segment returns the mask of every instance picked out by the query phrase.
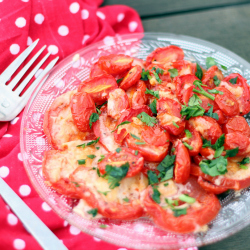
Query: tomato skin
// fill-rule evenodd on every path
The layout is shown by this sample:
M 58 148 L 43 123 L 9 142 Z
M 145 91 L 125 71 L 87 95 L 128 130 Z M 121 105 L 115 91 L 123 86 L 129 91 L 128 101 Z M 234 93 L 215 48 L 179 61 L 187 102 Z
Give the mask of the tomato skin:
M 184 56 L 184 53 L 182 49 L 176 46 L 172 45 L 169 46 L 155 49 L 152 53 L 147 56 L 146 62 L 146 66 L 156 61 L 156 62 L 163 63 L 161 64 L 179 60 L 183 60 Z
M 99 105 L 103 104 L 108 98 L 109 92 L 117 88 L 118 88 L 118 86 L 114 77 L 110 75 L 105 74 L 103 75 L 96 76 L 81 83 L 78 88 L 78 92 L 85 92 L 89 94 L 92 98 L 95 103 Z
M 209 182 L 205 180 L 200 176 L 199 176 L 197 181 L 200 186 L 205 190 L 208 192 L 215 194 L 220 194 L 228 190 L 227 188 L 218 186 Z
M 90 78 L 94 78 L 93 77 L 105 74 L 107 73 L 101 69 L 98 64 L 98 62 L 96 62 L 92 67 L 90 71 Z
M 70 104 L 73 119 L 75 124 L 79 130 L 84 132 L 91 131 L 89 124 L 89 119 L 92 113 L 96 113 L 96 109 L 95 104 L 91 97 L 88 93 L 83 92 L 79 92 L 75 94 L 72 97 Z
M 228 119 L 228 117 L 224 115 L 224 113 L 220 110 L 216 110 L 213 112 L 218 114 L 218 118 L 220 118 L 216 121 L 221 125 L 226 123 Z
M 186 185 L 190 191 L 186 193 L 201 203 L 201 207 L 197 209 L 191 207 L 187 209 L 187 214 L 178 217 L 174 217 L 172 213 L 167 210 L 164 210 L 160 205 L 153 201 L 151 197 L 153 192 L 151 185 L 145 191 L 144 196 L 142 201 L 147 213 L 154 221 L 157 225 L 165 229 L 173 232 L 182 233 L 187 233 L 192 232 L 197 229 L 197 225 L 203 226 L 208 223 L 216 217 L 221 207 L 218 198 L 213 194 L 207 192 L 201 188 L 194 177 L 190 177 Z
M 194 75 L 196 71 L 196 64 L 189 61 L 181 60 L 177 60 L 179 61 L 176 61 L 172 63 L 172 67 L 178 70 L 178 74 L 179 76 L 191 74 Z
M 139 81 L 137 85 L 137 88 L 135 93 L 133 94 L 131 102 L 131 107 L 133 108 L 137 106 L 139 106 L 146 105 L 148 100 L 148 98 L 146 94 L 145 95 L 146 87 L 146 83 L 145 85 L 144 81 Z
M 160 98 L 157 102 L 157 110 L 158 114 L 157 117 L 161 126 L 166 129 L 169 133 L 174 135 L 178 135 L 184 130 L 185 126 L 185 120 L 182 119 L 180 113 L 181 109 L 181 105 L 176 101 L 166 97 L 164 98 Z M 176 121 L 177 126 L 174 125 L 172 121 L 175 119 Z
M 250 112 L 250 92 L 249 87 L 247 83 L 247 80 L 239 74 L 237 73 L 233 73 L 223 79 L 223 81 L 226 81 L 230 87 L 231 86 L 233 90 L 235 87 L 239 86 L 243 88 L 242 95 L 240 96 L 235 96 L 239 104 L 240 114 L 243 115 L 244 115 Z M 228 81 L 232 79 L 233 78 L 235 78 L 238 77 L 236 84 L 234 85 Z M 234 94 L 233 91 L 232 93 Z
M 147 172 L 150 170 L 154 172 L 155 172 L 158 176 L 159 172 L 157 169 L 158 164 L 159 166 L 159 162 L 152 162 L 144 161 L 144 166 L 142 170 L 142 173 L 146 176 L 148 176 Z
M 158 86 L 159 84 L 159 82 L 157 81 L 155 76 L 153 72 L 156 72 L 157 69 L 164 69 L 163 74 L 158 74 L 159 77 L 162 81 L 160 85 L 164 85 L 163 86 L 167 83 L 171 83 L 172 81 L 170 74 L 167 70 L 166 71 L 164 65 L 153 64 L 152 62 L 146 69 L 149 70 L 149 73 L 151 77 L 149 80 L 150 85 L 154 86 Z
M 222 131 L 218 123 L 213 118 L 205 116 L 201 117 L 193 117 L 188 120 L 188 123 L 198 131 L 205 139 L 210 140 L 211 140 L 212 144 L 214 144 L 218 138 L 222 135 Z
M 130 88 L 130 87 L 134 85 L 140 80 L 141 76 L 142 69 L 141 66 L 137 65 L 130 69 L 130 70 L 121 82 L 120 84 L 120 88 L 126 90 Z
M 225 141 L 224 146 L 226 150 L 234 149 L 234 148 L 238 147 L 239 149 L 237 156 L 246 155 L 250 151 L 249 147 L 250 143 L 250 139 L 246 136 L 240 133 L 236 132 L 232 133 L 230 133 L 225 135 Z
M 139 155 L 135 155 L 135 150 L 134 150 L 127 148 L 121 148 L 121 150 L 119 153 L 115 152 L 110 153 L 107 155 L 105 157 L 102 161 L 98 163 L 98 167 L 101 174 L 105 174 L 106 173 L 105 169 L 107 165 L 111 165 L 117 167 L 119 167 L 127 162 L 129 163 L 129 169 L 127 173 L 126 177 L 131 177 L 136 175 L 141 172 L 142 169 L 144 165 L 144 159 L 140 153 L 137 154 Z
M 200 154 L 206 159 L 210 158 L 209 159 L 213 158 L 212 159 L 214 158 L 215 150 L 214 150 L 211 148 L 201 148 L 200 150 Z
M 232 93 L 224 87 L 216 87 L 215 89 L 219 91 L 221 91 L 223 92 L 222 96 L 221 94 L 215 94 L 215 102 L 226 116 L 230 116 L 229 117 L 238 115 L 239 113 L 239 105 L 236 99 Z
M 174 171 L 174 178 L 177 183 L 182 183 L 182 184 L 186 183 L 190 175 L 190 165 L 191 163 L 189 154 L 188 150 L 180 140 L 178 140 L 176 144 L 174 144 L 175 149 L 174 154 L 175 155 L 176 155 Z
M 115 119 L 118 119 L 120 116 L 121 111 L 125 110 L 125 109 L 129 108 L 129 100 L 124 90 L 118 88 L 110 92 L 109 95 L 107 107 L 108 115 Z
M 223 80 L 224 76 L 221 71 L 220 71 L 216 65 L 215 65 L 211 67 L 210 67 L 203 76 L 202 79 L 202 83 L 208 86 L 209 87 L 214 88 L 216 87 L 214 83 L 214 76 L 217 76 L 219 80 Z
M 250 135 L 250 128 L 247 122 L 244 117 L 240 116 L 234 116 L 236 117 L 229 118 L 227 122 L 223 125 L 223 132 L 226 134 L 237 132 L 249 137 Z

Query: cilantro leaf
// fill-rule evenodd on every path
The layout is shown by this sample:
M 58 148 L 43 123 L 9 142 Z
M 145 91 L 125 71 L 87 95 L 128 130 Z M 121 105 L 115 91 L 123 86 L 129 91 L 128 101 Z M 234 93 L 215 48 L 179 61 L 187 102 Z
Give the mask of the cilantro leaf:
M 156 110 L 157 102 L 155 98 L 153 101 L 153 102 L 150 103 L 149 106 L 153 114 L 157 114 L 157 108 Z
M 153 195 L 151 196 L 154 201 L 159 204 L 160 204 L 160 195 L 161 195 L 159 191 L 157 190 L 159 189 L 153 188 Z
M 238 77 L 236 77 L 229 80 L 229 82 L 233 84 L 236 84 L 237 82 Z
M 93 159 L 96 157 L 96 156 L 92 154 L 93 155 L 87 155 L 88 158 Z
M 98 211 L 97 207 L 96 209 L 92 209 L 88 211 L 87 212 L 87 213 L 92 215 L 94 217 L 97 215 Z
M 203 102 L 202 101 L 196 94 L 193 94 L 191 98 L 189 100 L 188 105 L 191 106 L 199 105 Z
M 187 138 L 192 138 L 192 133 L 187 129 L 185 129 L 185 133 Z
M 216 150 L 220 148 L 224 145 L 225 141 L 225 134 L 222 134 L 216 141 L 214 145 L 211 147 Z
M 181 209 L 173 209 L 174 216 L 177 217 L 181 216 L 182 215 L 186 215 L 187 213 L 187 208 L 183 208 Z
M 85 159 L 79 159 L 81 160 L 77 160 L 79 165 L 83 165 L 87 162 L 86 161 Z
M 99 137 L 95 140 L 93 140 L 87 143 L 87 146 L 94 145 L 100 140 L 100 137 Z
M 214 79 L 214 84 L 217 86 L 219 86 L 221 81 L 219 80 L 217 76 L 214 76 L 213 81 Z
M 217 65 L 217 63 L 215 59 L 211 57 L 207 57 L 206 60 L 206 65 L 207 69 L 208 69 L 213 66 L 216 65 Z
M 239 150 L 239 147 L 237 147 L 235 148 L 230 150 L 226 150 L 226 154 L 225 157 L 232 157 L 236 156 Z
M 196 77 L 200 79 L 201 80 L 203 76 L 203 72 L 201 68 L 197 62 L 196 64 L 196 74 L 195 72 Z
M 164 74 L 164 70 L 160 68 L 157 68 L 156 71 L 157 74 L 159 74 L 163 75 Z
M 150 76 L 150 74 L 149 70 L 145 71 L 146 70 L 142 69 L 141 78 L 141 80 L 146 81 L 152 78 L 152 76 Z
M 156 173 L 150 170 L 148 170 L 147 173 L 148 177 L 149 185 L 152 185 L 158 183 L 159 181 L 157 176 Z
M 158 100 L 160 98 L 159 93 L 159 91 L 156 91 L 150 90 L 146 88 L 145 94 L 149 94 L 155 96 Z
M 151 71 L 154 75 L 158 83 L 161 84 L 162 82 L 162 81 L 159 76 L 159 73 L 161 73 L 161 75 L 165 72 L 163 70 L 159 68 L 155 69 L 155 67 L 153 67 Z
M 219 120 L 219 117 L 217 113 L 213 113 L 213 106 L 211 106 L 211 107 L 208 111 L 208 112 L 203 114 L 206 116 L 208 116 L 217 120 Z
M 202 147 L 204 148 L 209 147 L 217 151 L 216 153 L 215 151 L 215 155 L 221 156 L 220 155 L 224 149 L 223 144 L 224 146 L 225 138 L 225 134 L 222 134 L 217 140 L 215 143 L 215 144 L 212 145 L 211 141 L 205 140 L 207 139 L 202 138 L 203 142 L 203 146 Z
M 239 161 L 239 164 L 243 164 L 242 165 L 250 163 L 250 158 L 248 157 L 244 158 L 240 163 Z
M 167 71 L 169 72 L 171 77 L 173 78 L 177 76 L 178 76 L 178 70 L 174 68 L 170 69 Z
M 148 126 L 152 127 L 157 123 L 157 119 L 154 117 L 149 116 L 147 113 L 144 112 L 140 113 L 138 116 L 137 114 L 137 118 L 138 118 L 143 122 L 147 124 Z
M 217 149 L 216 150 L 214 155 L 214 159 L 215 158 L 219 157 L 222 153 L 224 149 L 224 146 L 221 147 Z
M 171 155 L 167 155 L 160 163 L 157 167 L 157 170 L 161 173 L 159 173 L 158 177 L 161 178 L 161 182 L 171 179 L 173 176 L 173 172 L 174 164 L 176 156 L 175 155 L 169 156 Z
M 113 132 L 118 129 L 118 127 L 123 125 L 131 123 L 130 121 L 125 121 L 123 122 L 122 122 L 118 125 L 116 127 L 113 131 L 110 132 Z

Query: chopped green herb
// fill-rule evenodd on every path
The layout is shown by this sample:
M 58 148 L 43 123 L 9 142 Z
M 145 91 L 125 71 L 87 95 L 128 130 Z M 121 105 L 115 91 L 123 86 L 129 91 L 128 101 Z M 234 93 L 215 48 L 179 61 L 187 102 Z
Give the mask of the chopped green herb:
M 242 169 L 248 169 L 248 166 L 244 165 L 240 165 L 238 166 Z
M 203 76 L 203 72 L 201 68 L 197 62 L 196 64 L 196 74 L 195 72 L 196 77 L 200 79 L 201 80 Z
M 166 198 L 165 197 L 165 202 L 169 205 L 171 209 L 174 209 L 174 205 L 177 206 L 178 206 L 178 200 L 174 200 Z
M 123 122 L 118 125 L 117 126 L 113 131 L 110 132 L 113 132 L 118 129 L 118 127 L 123 125 L 131 123 L 130 121 L 125 121 Z
M 189 130 L 185 129 L 185 133 L 187 138 L 192 138 L 192 134 Z
M 100 112 L 101 107 L 105 105 L 106 103 L 107 105 L 107 101 L 104 102 L 104 103 L 100 105 L 96 105 L 96 110 L 99 115 L 101 114 L 101 110 Z
M 127 197 L 123 199 L 123 201 L 128 202 L 129 202 L 129 199 Z
M 87 212 L 87 213 L 92 215 L 94 217 L 97 215 L 98 209 L 92 209 L 88 211 Z
M 159 74 L 158 74 L 154 71 L 151 72 L 154 74 L 154 75 L 158 83 L 161 84 L 162 82 L 162 81 L 159 76 Z
M 116 82 L 119 84 L 123 79 L 122 77 L 121 79 L 117 79 Z
M 221 81 L 219 80 L 217 76 L 214 76 L 213 81 L 214 79 L 214 84 L 217 86 L 219 86 Z
M 221 67 L 223 70 L 227 70 L 227 67 L 223 65 L 221 65 Z
M 100 224 L 100 226 L 99 227 L 103 229 L 107 228 L 108 226 L 104 224 Z
M 153 101 L 153 102 L 150 103 L 149 106 L 153 114 L 157 114 L 157 108 L 156 110 L 157 102 L 155 98 Z
M 164 183 L 164 185 L 165 187 L 169 185 L 168 181 L 167 183 Z
M 170 69 L 167 71 L 169 72 L 171 77 L 173 78 L 177 76 L 178 76 L 178 70 L 174 68 Z
M 72 181 L 70 182 L 73 183 L 76 187 L 80 187 L 79 183 Z
M 92 125 L 92 124 L 98 120 L 99 120 L 99 115 L 96 113 L 92 113 L 89 119 L 89 125 L 91 129 Z
M 144 142 L 135 142 L 136 145 L 143 145 L 147 143 Z
M 141 80 L 146 81 L 152 78 L 152 76 L 150 76 L 150 74 L 149 70 L 145 71 L 146 70 L 142 69 L 141 78 Z
M 239 161 L 239 164 L 243 164 L 242 165 L 250 163 L 250 158 L 248 157 L 244 158 L 240 163 Z
M 140 113 L 138 116 L 137 114 L 137 118 L 139 118 L 142 122 L 147 123 L 145 124 L 151 127 L 152 127 L 157 123 L 157 119 L 154 117 L 149 116 L 147 113 L 144 112 Z
M 138 150 L 135 150 L 135 155 L 137 156 L 139 152 Z
M 141 140 L 141 138 L 131 133 L 130 132 L 131 137 L 132 137 L 137 140 Z
M 212 100 L 216 99 L 215 98 L 215 97 L 206 92 L 202 87 L 203 84 L 202 83 L 200 80 L 195 80 L 193 83 L 194 85 L 200 89 L 201 90 L 193 89 L 193 92 L 195 92 L 205 96 L 206 97 Z
M 214 159 L 215 158 L 219 157 L 222 153 L 224 149 L 224 146 L 221 147 L 217 149 L 216 150 L 214 155 Z
M 147 173 L 148 177 L 149 185 L 152 185 L 158 183 L 159 181 L 156 173 L 150 170 L 148 170 Z
M 193 147 L 188 144 L 189 143 L 183 142 L 184 145 L 190 150 L 194 149 L 193 148 Z
M 164 74 L 164 70 L 160 68 L 157 68 L 156 71 L 157 74 L 159 74 L 163 75 Z
M 211 108 L 207 111 L 209 112 L 203 114 L 206 116 L 208 116 L 217 120 L 218 122 L 219 118 L 219 117 L 217 113 L 213 113 L 213 106 L 211 105 L 210 104 Z
M 175 148 L 173 148 L 172 147 L 171 152 L 175 152 Z
M 217 151 L 215 151 L 215 156 L 214 156 L 215 158 L 219 156 L 220 156 L 224 149 L 223 144 L 224 146 L 225 138 L 225 134 L 222 134 L 217 140 L 215 144 L 213 144 L 212 146 L 211 141 L 205 140 L 207 139 L 202 138 L 203 142 L 203 146 L 202 147 L 204 148 L 209 147 Z
M 94 155 L 87 155 L 88 158 L 93 159 L 97 156 Z
M 101 147 L 96 147 L 97 150 L 101 149 L 99 148 Z
M 150 90 L 146 88 L 145 94 L 149 94 L 156 97 L 158 100 L 160 98 L 159 93 L 159 91 L 156 91 Z
M 235 148 L 230 150 L 226 150 L 226 156 L 224 157 L 232 157 L 236 156 L 239 150 L 239 147 L 237 147 Z
M 169 156 L 171 155 L 167 155 L 160 163 L 157 167 L 157 170 L 161 173 L 159 173 L 158 177 L 161 178 L 161 182 L 171 179 L 173 176 L 173 172 L 174 164 L 176 156 L 175 155 Z
M 98 192 L 106 196 L 110 191 L 107 191 L 103 192 L 98 190 Z
M 217 65 L 217 63 L 215 59 L 211 57 L 207 57 L 206 60 L 206 66 L 208 69 L 213 66 L 216 65 Z
M 105 157 L 105 155 L 101 155 L 100 158 L 99 160 L 98 158 L 98 163 L 102 161 Z
M 173 120 L 172 123 L 176 128 L 180 128 L 179 127 Z
M 78 147 L 85 148 L 86 144 L 84 144 L 86 143 L 82 144 L 75 146 Z
M 183 201 L 189 204 L 193 204 L 196 200 L 196 199 L 191 197 L 186 194 L 182 194 L 179 196 L 179 200 Z
M 79 165 L 83 165 L 87 162 L 86 161 L 85 159 L 79 159 L 81 160 L 77 160 Z
M 156 203 L 160 204 L 160 195 L 161 195 L 159 191 L 157 190 L 159 189 L 153 188 L 153 193 L 152 198 Z
M 236 84 L 237 82 L 238 77 L 236 77 L 229 80 L 229 82 L 233 84 Z
M 117 148 L 116 151 L 118 153 L 120 153 L 122 149 L 121 148 Z
M 219 94 L 221 95 L 225 94 L 221 91 L 215 90 L 217 89 L 211 89 L 213 90 L 208 90 L 209 93 L 214 94 Z
M 94 145 L 100 140 L 100 137 L 99 137 L 95 140 L 93 140 L 87 143 L 87 146 Z
M 181 209 L 174 209 L 173 212 L 175 217 L 178 217 L 182 215 L 186 215 L 187 213 L 187 208 L 183 208 Z

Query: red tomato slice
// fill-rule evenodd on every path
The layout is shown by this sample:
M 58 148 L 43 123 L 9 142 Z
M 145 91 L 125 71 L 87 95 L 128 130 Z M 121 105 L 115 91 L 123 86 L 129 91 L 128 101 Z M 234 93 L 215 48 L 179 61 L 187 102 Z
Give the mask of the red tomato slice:
M 195 198 L 197 202 L 199 202 L 200 206 L 191 206 L 187 208 L 187 214 L 178 217 L 174 217 L 173 212 L 169 209 L 165 210 L 151 198 L 153 193 L 152 187 L 150 186 L 146 189 L 142 201 L 147 213 L 154 221 L 157 225 L 165 229 L 173 232 L 182 233 L 188 233 L 197 230 L 197 226 L 202 226 L 208 223 L 216 217 L 221 207 L 218 198 L 213 194 L 207 192 L 201 188 L 197 182 L 196 178 L 190 177 L 188 181 L 185 185 L 178 184 L 177 189 L 180 190 L 185 190 L 179 192 L 187 194 L 191 197 Z M 173 185 L 168 185 L 165 189 L 170 189 Z M 169 197 L 163 196 L 164 199 Z
M 148 100 L 148 98 L 146 94 L 145 95 L 146 87 L 146 83 L 145 85 L 144 81 L 139 81 L 137 85 L 136 91 L 134 93 L 132 97 L 131 103 L 131 107 L 133 108 L 139 106 L 146 105 Z
M 166 129 L 169 133 L 174 135 L 178 135 L 184 130 L 185 126 L 185 122 L 186 121 L 181 118 L 180 110 L 181 112 L 181 106 L 177 101 L 167 98 L 160 98 L 157 102 L 157 110 L 158 114 L 157 117 L 161 126 Z
M 158 48 L 148 55 L 146 61 L 146 66 L 147 66 L 152 63 L 160 63 L 164 64 L 166 63 L 184 59 L 184 53 L 182 49 L 176 46 L 172 45 L 169 46 L 161 48 Z
M 221 81 L 221 86 L 225 86 L 236 98 L 239 104 L 240 114 L 243 115 L 248 114 L 246 113 L 250 112 L 250 94 L 249 87 L 247 83 L 247 80 L 237 73 L 232 73 L 234 74 L 231 74 L 225 78 L 224 79 L 222 83 Z M 238 77 L 237 80 L 236 84 L 231 84 L 233 83 L 229 82 L 231 79 L 235 78 Z M 227 84 L 224 83 L 227 82 Z
M 93 77 L 105 74 L 108 74 L 100 68 L 98 64 L 98 62 L 96 62 L 92 67 L 90 71 L 90 78 L 94 78 Z
M 214 150 L 211 148 L 201 148 L 200 150 L 200 154 L 204 157 L 202 158 L 208 159 L 212 159 L 214 158 L 215 150 Z
M 214 83 L 214 79 L 213 79 L 216 75 L 219 80 L 223 80 L 224 76 L 221 71 L 221 69 L 220 71 L 216 65 L 215 65 L 211 67 L 205 72 L 202 78 L 202 83 L 208 86 L 209 87 L 213 88 L 217 86 Z
M 180 183 L 185 184 L 188 179 L 190 175 L 190 165 L 191 163 L 189 154 L 188 150 L 180 140 L 177 140 L 174 144 L 175 152 L 174 150 L 174 155 L 176 155 L 174 171 L 174 178 L 177 183 Z
M 158 176 L 159 172 L 157 169 L 158 164 L 159 166 L 159 162 L 152 162 L 144 161 L 144 166 L 142 170 L 142 172 L 145 176 L 149 176 L 147 174 L 147 172 L 150 170 L 154 172 L 155 172 Z
M 127 70 L 129 70 L 131 67 L 133 62 L 133 58 L 130 57 L 125 55 L 119 54 L 111 54 L 107 56 L 103 56 L 99 58 L 98 64 L 100 68 L 110 74 L 120 74 Z
M 105 156 L 105 157 L 99 164 L 98 162 L 98 167 L 101 174 L 105 174 L 106 173 L 105 169 L 107 164 L 115 167 L 119 167 L 125 163 L 129 163 L 129 169 L 127 174 L 126 177 L 131 177 L 136 175 L 141 172 L 142 169 L 144 164 L 144 159 L 140 153 L 139 152 L 136 156 L 135 154 L 135 150 L 134 150 L 127 148 L 121 148 L 121 150 L 119 153 L 115 152 L 109 154 Z
M 124 90 L 120 89 L 115 89 L 110 92 L 109 95 L 107 107 L 108 115 L 115 119 L 118 119 L 120 116 L 121 111 L 125 110 L 125 109 L 129 108 L 129 100 Z
M 71 100 L 71 101 L 70 105 L 73 119 L 75 124 L 79 130 L 85 132 L 85 131 L 89 131 L 91 130 L 89 124 L 89 119 L 92 114 L 92 113 L 96 113 L 96 109 L 95 104 L 91 97 L 88 93 L 83 92 L 79 92 L 75 94 L 74 94 Z
M 228 119 L 228 117 L 224 115 L 224 113 L 220 110 L 216 110 L 213 112 L 218 114 L 218 118 L 220 118 L 216 121 L 221 125 L 226 123 Z
M 227 122 L 223 125 L 223 131 L 225 134 L 237 132 L 242 134 L 246 136 L 250 136 L 250 128 L 247 122 L 244 117 L 240 116 L 234 116 L 236 117 L 229 118 Z
M 216 90 L 223 92 L 223 94 L 216 94 L 215 97 L 215 102 L 226 116 L 234 116 L 239 114 L 239 105 L 236 99 L 232 93 L 224 87 L 217 87 Z
M 142 69 L 141 66 L 137 65 L 130 69 L 130 70 L 121 82 L 120 84 L 120 88 L 126 90 L 130 88 L 130 87 L 134 85 L 140 80 L 141 76 Z
M 162 70 L 163 70 L 163 74 L 159 73 L 158 74 L 159 78 L 162 80 L 161 85 L 165 85 L 167 83 L 171 83 L 172 81 L 171 76 L 170 78 L 170 73 L 166 70 L 165 69 L 163 65 L 150 64 L 147 68 L 148 71 L 149 69 L 149 73 L 151 77 L 149 80 L 150 85 L 155 86 L 159 85 L 159 81 L 156 78 L 154 73 L 156 73 L 156 71 L 158 68 Z
M 117 88 L 118 88 L 115 78 L 110 75 L 105 74 L 105 75 L 96 76 L 96 77 L 87 80 L 81 83 L 78 88 L 78 92 L 85 92 L 89 94 L 92 98 L 96 104 L 100 105 L 104 103 L 108 98 L 109 92 Z
M 211 140 L 212 144 L 214 144 L 218 138 L 222 135 L 222 131 L 218 123 L 213 118 L 205 116 L 201 117 L 193 117 L 189 119 L 188 123 L 198 131 L 205 139 L 210 140 Z
M 215 194 L 220 194 L 228 190 L 229 189 L 224 187 L 218 186 L 209 182 L 205 180 L 200 176 L 198 178 L 198 183 L 202 188 L 208 192 Z
M 177 60 L 179 61 L 176 61 L 172 63 L 172 67 L 178 70 L 178 74 L 179 76 L 191 74 L 194 75 L 196 71 L 196 64 L 189 61 L 181 60 Z

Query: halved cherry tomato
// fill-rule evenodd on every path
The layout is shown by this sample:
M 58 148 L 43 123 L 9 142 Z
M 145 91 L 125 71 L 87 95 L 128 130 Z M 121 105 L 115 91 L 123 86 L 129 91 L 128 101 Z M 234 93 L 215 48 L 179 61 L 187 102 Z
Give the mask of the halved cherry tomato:
M 98 64 L 98 62 L 96 62 L 92 67 L 90 71 L 90 78 L 94 78 L 93 77 L 105 74 L 107 73 L 101 69 Z
M 119 54 L 111 54 L 107 56 L 103 56 L 99 58 L 98 64 L 102 70 L 103 70 L 110 74 L 120 74 L 127 70 L 129 70 L 131 67 L 133 62 L 133 58 L 130 57 L 125 55 Z
M 212 159 L 214 158 L 215 150 L 214 150 L 211 148 L 201 148 L 200 150 L 200 154 L 204 157 L 202 158 L 208 159 Z
M 141 76 L 142 69 L 141 66 L 137 65 L 130 69 L 130 70 L 127 74 L 123 79 L 120 84 L 120 88 L 126 90 L 130 88 L 130 87 L 134 85 L 140 80 Z
M 250 128 L 247 122 L 244 117 L 240 116 L 234 116 L 236 117 L 229 118 L 227 122 L 223 125 L 223 132 L 227 134 L 230 133 L 237 132 L 242 134 L 246 136 L 250 136 Z
M 158 176 L 159 172 L 157 169 L 158 164 L 159 166 L 159 162 L 152 162 L 144 161 L 144 166 L 141 172 L 146 176 L 148 176 L 147 173 L 150 169 L 151 171 L 155 172 Z
M 85 132 L 85 131 L 89 131 L 91 130 L 89 124 L 89 119 L 92 113 L 96 113 L 96 109 L 95 104 L 91 97 L 92 96 L 87 93 L 83 92 L 79 92 L 75 94 L 74 94 L 71 100 L 71 101 L 70 105 L 73 119 L 75 124 L 79 130 Z
M 208 192 L 215 194 L 220 194 L 228 190 L 229 189 L 224 187 L 218 186 L 209 182 L 205 180 L 200 176 L 199 176 L 197 181 L 200 186 L 205 190 Z
M 164 66 L 160 65 L 150 64 L 147 68 L 148 71 L 149 69 L 149 73 L 151 77 L 149 80 L 150 85 L 155 86 L 159 85 L 159 82 L 161 85 L 165 85 L 167 83 L 171 83 L 172 81 L 171 76 L 170 78 L 170 73 L 166 70 L 165 70 Z M 162 72 L 164 73 L 156 73 L 158 68 L 164 71 Z M 157 74 L 162 82 L 160 83 L 158 79 L 156 79 L 155 73 Z
M 180 233 L 185 233 L 192 232 L 197 229 L 197 226 L 202 226 L 206 224 L 215 218 L 221 208 L 220 203 L 218 199 L 214 194 L 206 192 L 205 190 L 201 188 L 197 182 L 196 178 L 190 177 L 188 181 L 185 185 L 178 184 L 177 189 L 180 190 L 185 190 L 184 193 L 196 199 L 200 206 L 190 206 L 187 210 L 187 214 L 175 217 L 170 209 L 165 210 L 158 204 L 152 199 L 153 190 L 151 186 L 146 189 L 142 201 L 147 213 L 154 221 L 157 225 L 167 230 Z M 168 198 L 161 193 L 162 199 Z M 172 185 L 168 185 L 165 189 L 170 189 Z
M 222 135 L 222 131 L 219 125 L 213 118 L 205 116 L 201 117 L 193 117 L 189 119 L 188 123 L 198 131 L 205 139 L 210 140 L 211 140 L 212 144 L 214 144 L 218 138 Z
M 174 135 L 178 135 L 179 134 L 184 130 L 185 126 L 185 122 L 181 117 L 180 110 L 181 112 L 181 106 L 177 101 L 167 98 L 160 98 L 157 102 L 157 110 L 158 114 L 157 117 L 161 126 L 167 130 L 170 133 Z
M 228 117 L 224 115 L 224 114 L 221 110 L 217 109 L 219 110 L 216 110 L 213 112 L 218 114 L 218 118 L 219 118 L 217 121 L 220 125 L 225 124 L 227 122 L 228 118 Z
M 146 61 L 146 66 L 147 66 L 152 63 L 160 63 L 164 64 L 170 62 L 171 62 L 184 59 L 184 53 L 182 49 L 176 46 L 172 45 L 169 46 L 161 48 L 158 48 L 148 55 Z
M 146 83 L 145 85 L 144 81 L 139 81 L 137 85 L 136 91 L 134 93 L 132 97 L 131 103 L 131 107 L 133 108 L 137 106 L 139 106 L 146 105 L 148 100 L 148 98 L 146 94 L 145 95 L 146 87 Z
M 224 93 L 222 94 L 219 93 L 215 95 L 215 102 L 226 116 L 234 116 L 239 114 L 239 105 L 236 99 L 232 93 L 224 87 L 216 87 L 215 89 Z
M 123 89 L 115 89 L 109 93 L 109 95 L 107 107 L 108 115 L 114 118 L 114 119 L 118 119 L 120 116 L 121 111 L 125 110 L 125 109 L 129 108 L 129 102 L 128 97 Z
M 105 156 L 105 157 L 102 161 L 98 163 L 98 167 L 101 174 L 105 174 L 106 173 L 105 169 L 106 165 L 110 165 L 114 167 L 120 167 L 125 164 L 129 162 L 129 169 L 127 173 L 126 177 L 131 177 L 136 175 L 141 172 L 142 169 L 144 164 L 144 159 L 140 153 L 139 152 L 136 156 L 135 154 L 135 150 L 134 150 L 127 148 L 121 148 L 121 150 L 119 153 L 115 152 L 109 154 Z
M 213 88 L 217 86 L 214 83 L 214 78 L 216 75 L 219 80 L 223 80 L 224 76 L 221 71 L 221 69 L 220 71 L 216 65 L 215 65 L 211 67 L 205 72 L 202 78 L 202 83 L 208 86 L 209 87 Z
M 136 66 L 137 65 L 141 66 L 141 68 L 145 68 L 145 61 L 141 59 L 135 57 L 131 57 L 133 58 L 133 61 L 132 66 Z
M 196 64 L 189 61 L 181 60 L 177 60 L 179 61 L 176 61 L 172 63 L 172 67 L 178 70 L 178 74 L 179 76 L 191 74 L 194 75 L 196 71 Z
M 159 91 L 159 97 L 162 98 L 166 98 L 164 97 L 171 99 L 175 99 L 176 101 L 176 96 L 173 90 L 169 88 L 169 86 L 167 85 L 159 84 L 155 86 L 151 89 L 154 91 Z M 149 94 L 147 94 L 147 97 L 152 101 L 157 98 L 155 98 L 155 97 Z
M 109 92 L 117 88 L 118 88 L 115 78 L 110 75 L 104 74 L 106 75 L 102 75 L 96 76 L 81 83 L 78 88 L 78 92 L 85 92 L 89 94 L 92 98 L 96 104 L 100 105 L 104 103 L 108 98 Z
M 234 132 L 225 135 L 225 143 L 224 145 L 226 150 L 230 150 L 235 148 L 238 147 L 239 149 L 237 156 L 238 155 L 245 155 L 249 153 L 250 151 L 250 141 L 249 137 L 238 132 Z
M 190 175 L 190 165 L 191 163 L 189 153 L 187 149 L 184 145 L 180 140 L 177 140 L 175 144 L 174 143 L 175 152 L 174 150 L 174 155 L 176 155 L 174 171 L 174 178 L 177 183 L 180 183 L 185 184 L 188 179 Z
M 248 114 L 246 113 L 250 112 L 250 92 L 249 87 L 247 83 L 247 80 L 237 73 L 232 73 L 234 74 L 231 74 L 225 78 L 224 79 L 222 83 L 221 81 L 221 86 L 225 86 L 235 97 L 237 100 L 239 104 L 240 114 L 243 115 Z M 236 78 L 237 76 L 237 79 L 236 84 L 232 84 L 230 81 L 231 79 Z M 226 82 L 227 84 L 224 83 Z

